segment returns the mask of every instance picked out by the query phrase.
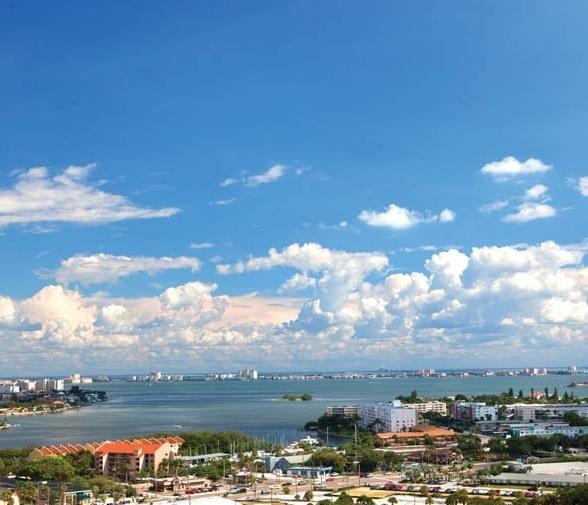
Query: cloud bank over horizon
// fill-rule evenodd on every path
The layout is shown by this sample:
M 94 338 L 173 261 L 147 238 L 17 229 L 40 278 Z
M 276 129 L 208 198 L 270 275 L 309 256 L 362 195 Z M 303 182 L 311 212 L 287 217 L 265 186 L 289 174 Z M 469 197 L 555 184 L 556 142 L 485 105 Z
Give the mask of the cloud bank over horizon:
M 525 349 L 544 348 L 556 359 L 585 348 L 588 337 L 588 268 L 583 265 L 586 244 L 563 245 L 547 241 L 534 245 L 473 247 L 468 253 L 451 248 L 428 255 L 421 271 L 401 272 L 392 271 L 389 256 L 380 252 L 354 252 L 327 248 L 316 243 L 292 244 L 282 249 L 270 249 L 266 255 L 217 266 L 221 281 L 228 276 L 254 275 L 260 271 L 285 270 L 290 276 L 265 294 L 226 295 L 217 283 L 193 281 L 162 289 L 158 296 L 113 298 L 104 292 L 88 293 L 65 286 L 74 278 L 79 281 L 118 280 L 121 276 L 118 256 L 101 255 L 72 258 L 56 278 L 63 283 L 46 285 L 26 299 L 15 299 L 4 294 L 0 296 L 0 348 L 11 352 L 0 352 L 0 365 L 25 372 L 32 362 L 62 363 L 65 357 L 82 370 L 102 371 L 108 359 L 108 370 L 129 371 L 162 364 L 171 370 L 206 370 L 242 362 L 265 369 L 329 368 L 335 363 L 387 364 L 392 367 L 421 360 L 457 362 L 467 360 L 498 365 L 499 351 L 507 346 L 513 355 L 524 356 Z M 196 271 L 200 265 L 184 258 L 153 259 L 139 258 L 130 264 L 137 270 L 167 268 L 168 261 Z M 89 269 L 78 266 L 89 259 L 102 258 Z M 283 293 L 297 293 L 295 298 L 284 297 Z

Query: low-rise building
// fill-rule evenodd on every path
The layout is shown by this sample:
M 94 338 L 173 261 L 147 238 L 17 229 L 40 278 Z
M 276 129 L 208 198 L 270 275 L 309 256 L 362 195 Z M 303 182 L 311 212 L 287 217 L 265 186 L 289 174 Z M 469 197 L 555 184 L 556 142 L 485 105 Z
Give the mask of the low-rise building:
M 312 455 L 308 454 L 301 454 L 303 455 L 279 456 L 275 456 L 269 455 L 264 458 L 264 461 L 268 472 L 274 472 L 279 471 L 285 474 L 289 468 L 295 466 L 299 466 L 303 465 L 309 461 Z
M 573 438 L 584 434 L 588 434 L 588 426 L 571 426 L 566 423 L 521 423 L 517 424 L 509 424 L 509 431 L 511 435 L 522 437 L 528 436 L 549 437 L 558 434 Z
M 424 443 L 426 439 L 431 439 L 435 442 L 444 442 L 456 440 L 456 434 L 453 430 L 427 425 L 417 425 L 409 431 L 401 432 L 383 432 L 375 435 L 376 440 L 387 446 L 400 445 L 410 443 Z
M 514 419 L 525 422 L 560 419 L 567 413 L 571 412 L 579 415 L 583 417 L 588 417 L 588 403 L 580 404 L 529 404 L 521 403 L 510 406 L 514 415 Z
M 221 460 L 225 458 L 229 458 L 231 454 L 225 453 L 207 453 L 209 454 L 190 455 L 182 456 L 178 456 L 175 458 L 185 462 L 188 466 L 192 466 L 209 463 L 213 461 Z
M 502 473 L 495 476 L 489 476 L 486 480 L 492 484 L 503 485 L 536 486 L 568 487 L 581 485 L 586 483 L 586 475 L 564 474 L 551 474 L 529 473 Z
M 312 466 L 293 466 L 288 468 L 286 475 L 291 476 L 323 480 L 327 478 L 332 472 L 332 467 Z

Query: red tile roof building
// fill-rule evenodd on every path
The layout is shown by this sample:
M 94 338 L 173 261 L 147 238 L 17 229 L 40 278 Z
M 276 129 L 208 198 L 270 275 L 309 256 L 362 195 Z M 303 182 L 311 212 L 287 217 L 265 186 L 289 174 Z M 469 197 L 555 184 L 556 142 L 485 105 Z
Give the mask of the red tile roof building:
M 95 469 L 97 473 L 104 475 L 112 475 L 133 477 L 144 470 L 148 470 L 155 474 L 164 460 L 173 460 L 178 453 L 183 441 L 182 437 L 164 437 L 160 438 L 146 438 L 127 440 L 108 441 L 84 444 L 70 444 L 35 448 L 28 457 L 32 460 L 48 456 L 62 456 L 87 451 L 91 452 L 95 458 Z

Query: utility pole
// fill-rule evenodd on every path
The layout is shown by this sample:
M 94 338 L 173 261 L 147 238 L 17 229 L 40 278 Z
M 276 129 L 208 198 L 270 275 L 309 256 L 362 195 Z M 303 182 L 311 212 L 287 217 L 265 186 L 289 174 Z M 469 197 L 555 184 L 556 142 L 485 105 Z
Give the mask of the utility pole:
M 354 446 L 355 451 L 354 460 L 354 465 L 356 466 L 357 470 L 358 481 L 358 485 L 361 485 L 361 480 L 360 465 L 359 463 L 357 450 L 358 440 L 357 423 L 354 423 Z

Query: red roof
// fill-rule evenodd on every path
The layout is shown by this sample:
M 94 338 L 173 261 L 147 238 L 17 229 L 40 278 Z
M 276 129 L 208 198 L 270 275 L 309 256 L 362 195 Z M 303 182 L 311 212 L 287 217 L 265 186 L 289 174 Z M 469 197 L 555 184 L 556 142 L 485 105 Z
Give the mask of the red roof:
M 101 454 L 111 453 L 128 454 L 138 454 L 141 452 L 145 454 L 153 454 L 165 444 L 181 444 L 185 441 L 180 437 L 172 436 L 171 437 L 155 438 L 141 438 L 133 440 L 127 440 L 107 441 L 82 444 L 71 444 L 48 446 L 38 448 L 42 456 L 62 456 L 83 451 L 88 451 Z

